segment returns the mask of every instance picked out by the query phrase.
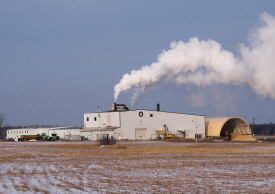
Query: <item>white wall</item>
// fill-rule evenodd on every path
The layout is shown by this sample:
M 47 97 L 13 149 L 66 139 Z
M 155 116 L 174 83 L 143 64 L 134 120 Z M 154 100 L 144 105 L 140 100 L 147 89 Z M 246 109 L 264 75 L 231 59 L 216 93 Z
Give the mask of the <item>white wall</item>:
M 22 128 L 18 129 L 11 129 L 7 130 L 6 136 L 7 134 L 7 139 L 9 138 L 13 138 L 17 142 L 19 137 L 20 139 L 21 135 L 35 135 L 43 133 L 46 133 L 48 136 L 48 128 L 36 128 L 38 129 L 30 128 Z
M 110 134 L 108 135 L 114 136 L 114 132 L 110 130 L 111 131 L 81 131 L 81 136 L 85 136 L 89 140 L 95 141 L 98 140 L 97 137 L 99 135 Z M 118 140 L 118 137 L 117 138 Z
M 55 128 L 27 128 L 11 129 L 7 130 L 7 134 L 6 132 L 7 138 L 13 138 L 17 142 L 19 137 L 20 139 L 21 135 L 35 135 L 43 133 L 45 133 L 50 136 L 53 134 L 51 133 L 57 133 L 57 135 L 64 139 L 65 137 L 65 135 L 70 135 L 68 134 L 75 135 L 80 135 L 80 129 L 65 129 L 62 127 L 58 128 L 59 127 Z
M 124 137 L 124 139 L 129 139 L 133 140 L 136 139 L 135 134 L 136 136 L 135 129 L 142 128 L 147 129 L 147 139 L 155 139 L 156 135 L 155 130 L 161 130 L 162 126 L 166 125 L 170 131 L 178 136 L 184 136 L 178 130 L 186 132 L 185 137 L 188 138 L 195 138 L 196 130 L 197 125 L 197 134 L 201 134 L 203 139 L 205 136 L 205 121 L 204 116 L 182 114 L 157 111 L 139 110 L 134 110 L 132 111 L 127 111 L 107 112 L 99 113 L 100 117 L 99 118 L 98 113 L 84 113 L 84 128 L 98 127 L 115 126 L 120 128 L 114 130 L 112 134 L 115 138 Z M 96 132 L 94 132 L 92 140 L 96 139 Z M 141 118 L 139 115 L 140 111 L 144 114 Z M 89 121 L 87 121 L 87 117 L 89 117 Z M 96 121 L 93 120 L 96 116 Z M 152 114 L 152 117 L 149 115 Z
M 81 136 L 85 136 L 84 137 L 88 138 L 88 140 L 93 140 L 92 137 L 92 132 L 90 131 L 84 131 L 86 132 L 81 132 Z
M 58 137 L 59 135 L 61 139 L 64 139 L 66 135 L 80 135 L 80 129 L 61 129 L 55 128 L 57 129 L 49 129 L 49 136 L 52 136 L 53 133 L 56 133 Z
M 150 138 L 155 139 L 156 135 L 155 130 L 161 130 L 161 127 L 165 124 L 171 132 L 179 136 L 183 134 L 176 130 L 186 131 L 186 138 L 195 138 L 196 130 L 196 122 L 197 124 L 197 134 L 202 134 L 203 139 L 205 136 L 205 125 L 204 116 L 192 115 L 173 113 L 163 112 L 157 111 L 137 110 L 133 111 L 128 111 L 120 112 L 121 116 L 121 128 L 114 131 L 119 132 L 127 139 L 135 139 L 135 128 L 147 128 L 147 138 L 150 139 Z M 144 112 L 142 117 L 138 116 L 140 111 Z M 149 117 L 151 113 L 154 117 Z
M 119 116 L 119 112 L 104 112 L 100 113 L 84 113 L 84 128 L 99 127 L 105 127 L 110 126 L 119 127 L 120 125 Z M 89 118 L 89 121 L 87 121 L 87 118 Z M 95 120 L 96 117 L 96 122 Z

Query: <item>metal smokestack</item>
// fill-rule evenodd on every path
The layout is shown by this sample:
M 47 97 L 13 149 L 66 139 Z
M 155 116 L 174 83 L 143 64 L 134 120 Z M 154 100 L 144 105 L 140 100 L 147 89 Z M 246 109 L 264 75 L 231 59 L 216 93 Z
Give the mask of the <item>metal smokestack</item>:
M 157 107 L 157 111 L 160 111 L 160 104 L 158 102 Z
M 116 103 L 112 104 L 112 106 L 111 111 L 124 110 L 129 110 L 129 108 L 124 104 L 117 104 Z
M 115 102 L 114 104 L 112 104 L 111 112 L 112 111 L 117 111 L 117 106 Z

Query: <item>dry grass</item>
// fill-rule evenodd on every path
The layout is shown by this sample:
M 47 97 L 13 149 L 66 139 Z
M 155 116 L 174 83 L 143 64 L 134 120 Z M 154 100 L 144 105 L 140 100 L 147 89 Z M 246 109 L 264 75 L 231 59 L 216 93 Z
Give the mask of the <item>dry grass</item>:
M 79 150 L 94 149 L 96 149 L 97 147 L 99 147 L 94 144 L 76 144 L 70 143 L 66 144 L 62 143 L 64 144 L 59 144 L 49 145 L 51 144 L 39 146 L 38 148 L 47 149 L 64 149 L 77 150 L 75 149 Z
M 170 139 L 156 140 L 159 141 L 174 142 L 188 142 L 192 143 L 190 142 L 195 143 L 196 141 L 196 139 L 180 138 L 172 138 L 174 139 Z M 197 141 L 199 143 L 213 142 L 213 139 L 209 138 L 209 139 L 198 138 Z
M 23 161 L 33 159 L 39 159 L 43 158 L 48 160 L 49 158 L 68 157 L 84 157 L 95 156 L 118 155 L 128 156 L 139 155 L 177 154 L 221 154 L 225 155 L 227 154 L 231 155 L 256 154 L 275 154 L 275 149 L 271 149 L 269 145 L 275 145 L 274 143 L 234 143 L 230 142 L 222 143 L 187 143 L 182 144 L 178 142 L 164 142 L 157 145 L 151 146 L 150 142 L 143 145 L 141 144 L 118 144 L 110 146 L 99 146 L 95 144 L 74 144 L 70 143 L 66 144 L 57 144 L 51 145 L 50 143 L 46 145 L 42 145 L 28 146 L 29 152 L 18 152 L 13 154 L 9 153 L 1 154 L 0 157 L 0 161 L 6 161 L 21 160 Z M 41 150 L 40 152 L 37 150 Z
M 109 193 L 125 192 L 166 193 L 201 192 L 212 193 L 235 192 L 263 193 L 274 192 L 275 186 L 275 170 L 274 165 L 275 143 L 236 143 L 230 142 L 214 143 L 202 142 L 198 143 L 159 141 L 122 141 L 115 145 L 99 147 L 96 143 L 88 142 L 44 142 L 41 146 L 38 142 L 20 143 L 15 142 L 10 144 L 0 143 L 1 176 L 2 188 L 11 189 L 10 184 L 17 191 L 46 193 L 48 187 L 54 188 L 56 193 L 92 192 Z

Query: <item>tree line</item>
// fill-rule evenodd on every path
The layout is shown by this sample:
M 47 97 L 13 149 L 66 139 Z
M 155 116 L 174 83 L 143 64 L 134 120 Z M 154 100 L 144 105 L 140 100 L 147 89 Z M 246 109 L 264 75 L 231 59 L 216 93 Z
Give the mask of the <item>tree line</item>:
M 253 132 L 254 130 L 254 134 L 263 135 L 271 135 L 275 134 L 275 123 L 272 123 L 272 122 L 268 124 L 264 123 L 266 124 L 250 124 L 250 127 Z

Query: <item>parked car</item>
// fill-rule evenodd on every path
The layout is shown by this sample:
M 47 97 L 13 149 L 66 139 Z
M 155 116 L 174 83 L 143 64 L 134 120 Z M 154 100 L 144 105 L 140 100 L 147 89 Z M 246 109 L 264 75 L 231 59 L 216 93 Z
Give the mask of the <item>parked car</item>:
M 10 138 L 5 141 L 14 141 L 14 139 L 12 138 Z
M 5 138 L 4 137 L 0 137 L 0 141 L 5 141 Z

